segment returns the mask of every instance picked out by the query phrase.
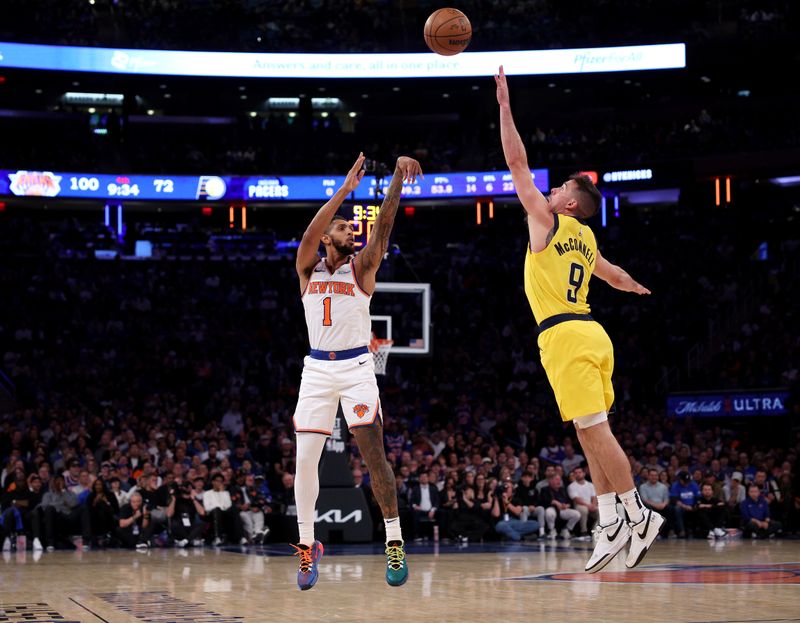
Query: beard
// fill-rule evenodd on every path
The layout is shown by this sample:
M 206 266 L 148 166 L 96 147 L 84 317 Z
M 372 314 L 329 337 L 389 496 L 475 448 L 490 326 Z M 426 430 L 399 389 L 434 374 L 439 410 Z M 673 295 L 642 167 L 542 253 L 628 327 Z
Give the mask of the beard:
M 334 241 L 332 245 L 336 251 L 342 255 L 352 255 L 355 251 L 355 246 L 354 242 L 352 243 L 343 242 L 341 243 Z

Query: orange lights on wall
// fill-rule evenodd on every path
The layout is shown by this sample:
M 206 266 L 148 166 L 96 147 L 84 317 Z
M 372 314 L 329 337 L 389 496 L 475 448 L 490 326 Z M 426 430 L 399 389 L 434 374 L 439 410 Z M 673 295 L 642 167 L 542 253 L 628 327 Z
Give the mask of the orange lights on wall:
M 725 204 L 729 204 L 732 202 L 731 181 L 732 180 L 731 176 L 724 176 L 724 198 Z M 722 177 L 717 177 L 715 180 L 715 205 L 719 207 L 722 203 Z
M 476 224 L 481 226 L 483 219 L 483 204 L 486 203 L 488 207 L 488 218 L 493 220 L 494 216 L 494 203 L 491 199 L 489 200 L 478 200 L 476 203 Z

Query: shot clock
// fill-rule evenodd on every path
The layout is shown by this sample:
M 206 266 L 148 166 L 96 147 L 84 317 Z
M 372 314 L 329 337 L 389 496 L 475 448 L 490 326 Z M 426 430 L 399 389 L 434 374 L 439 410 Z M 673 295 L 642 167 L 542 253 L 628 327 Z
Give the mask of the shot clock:
M 353 206 L 351 223 L 353 227 L 354 233 L 355 245 L 356 249 L 360 249 L 367 244 L 371 236 L 374 225 L 380 210 L 380 206 L 374 205 L 365 205 L 357 204 Z

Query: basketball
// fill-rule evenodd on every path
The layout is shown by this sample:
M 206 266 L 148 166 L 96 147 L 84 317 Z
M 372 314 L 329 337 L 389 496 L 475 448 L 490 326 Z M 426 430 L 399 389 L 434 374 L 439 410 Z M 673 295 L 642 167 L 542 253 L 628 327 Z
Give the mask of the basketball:
M 451 8 L 442 8 L 431 14 L 426 21 L 424 28 L 424 39 L 430 50 L 440 55 L 447 56 L 455 55 L 465 50 L 468 46 L 471 40 L 472 31 L 470 22 L 464 13 L 457 9 Z

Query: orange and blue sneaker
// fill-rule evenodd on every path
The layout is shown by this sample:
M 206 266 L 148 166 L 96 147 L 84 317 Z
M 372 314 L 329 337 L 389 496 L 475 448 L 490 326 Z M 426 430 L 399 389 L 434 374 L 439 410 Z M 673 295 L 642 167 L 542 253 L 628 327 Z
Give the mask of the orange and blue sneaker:
M 294 554 L 300 557 L 299 567 L 297 575 L 297 583 L 300 590 L 309 590 L 316 584 L 318 577 L 318 572 L 317 563 L 322 557 L 324 552 L 324 548 L 321 542 L 315 540 L 312 546 L 308 546 L 303 544 L 292 545 L 296 550 Z
M 390 541 L 386 547 L 387 564 L 386 577 L 387 583 L 391 586 L 401 586 L 406 583 L 408 576 L 408 566 L 405 558 L 404 541 Z

